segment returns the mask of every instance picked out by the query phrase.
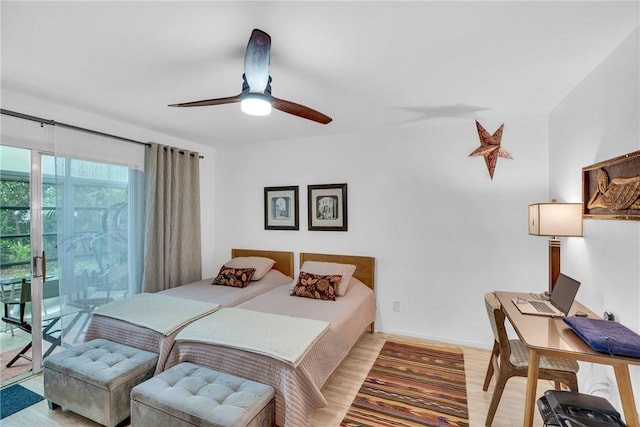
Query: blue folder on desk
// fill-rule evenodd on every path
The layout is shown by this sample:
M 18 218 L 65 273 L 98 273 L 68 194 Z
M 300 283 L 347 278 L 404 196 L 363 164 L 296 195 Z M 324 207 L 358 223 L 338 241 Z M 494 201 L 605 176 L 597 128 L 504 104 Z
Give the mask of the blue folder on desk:
M 618 322 L 584 317 L 564 317 L 563 321 L 592 348 L 596 351 L 613 355 L 640 358 L 640 335 L 631 330 Z

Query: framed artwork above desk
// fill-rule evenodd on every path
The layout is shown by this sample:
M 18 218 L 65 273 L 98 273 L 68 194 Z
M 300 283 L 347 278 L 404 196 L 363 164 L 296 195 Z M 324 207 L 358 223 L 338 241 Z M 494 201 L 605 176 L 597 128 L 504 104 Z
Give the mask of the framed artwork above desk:
M 640 220 L 640 150 L 582 168 L 583 196 L 583 218 L 588 219 L 603 219 Z

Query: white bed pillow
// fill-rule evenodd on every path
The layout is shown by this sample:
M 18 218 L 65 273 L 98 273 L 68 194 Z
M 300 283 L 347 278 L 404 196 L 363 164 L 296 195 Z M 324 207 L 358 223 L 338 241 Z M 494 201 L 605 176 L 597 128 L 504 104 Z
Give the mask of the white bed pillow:
M 337 296 L 344 296 L 347 292 L 350 281 L 356 269 L 356 265 L 327 262 L 311 261 L 305 261 L 299 270 L 301 271 L 318 275 L 340 275 L 342 278 L 338 285 L 337 292 Z M 292 284 L 292 290 L 294 287 L 298 280 L 297 278 Z
M 275 265 L 275 261 L 269 258 L 253 256 L 247 257 L 235 257 L 224 264 L 224 266 L 232 268 L 254 268 L 255 272 L 252 277 L 251 281 L 256 281 L 262 279 L 271 269 Z

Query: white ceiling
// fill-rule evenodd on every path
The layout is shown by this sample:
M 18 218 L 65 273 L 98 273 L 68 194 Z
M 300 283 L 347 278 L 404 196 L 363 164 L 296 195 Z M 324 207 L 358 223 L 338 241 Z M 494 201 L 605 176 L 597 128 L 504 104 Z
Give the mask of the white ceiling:
M 535 1 L 291 2 L 144 1 L 80 2 L 2 1 L 2 88 L 24 93 L 202 144 L 212 145 L 309 137 L 353 132 L 442 117 L 473 118 L 480 112 L 506 116 L 547 113 L 639 25 L 639 1 Z M 272 36 L 271 69 L 273 96 L 307 105 L 334 118 L 327 126 L 276 111 L 266 118 L 242 115 L 238 104 L 193 108 L 169 108 L 167 104 L 236 95 L 241 91 L 244 51 L 252 29 L 260 28 Z M 70 118 L 44 117 L 74 124 Z

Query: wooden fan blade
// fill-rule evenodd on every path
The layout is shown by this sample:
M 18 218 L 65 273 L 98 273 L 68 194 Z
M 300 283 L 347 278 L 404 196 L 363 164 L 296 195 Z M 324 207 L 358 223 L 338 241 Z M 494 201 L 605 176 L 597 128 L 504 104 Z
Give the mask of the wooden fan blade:
M 197 101 L 183 103 L 173 104 L 168 105 L 171 107 L 191 107 L 206 106 L 226 104 L 235 103 L 240 102 L 242 98 L 241 97 L 242 94 L 238 94 L 238 95 L 230 97 L 212 99 Z
M 271 44 L 271 39 L 268 34 L 258 29 L 254 29 L 252 33 L 246 49 L 244 65 L 245 73 L 245 77 L 248 84 L 250 92 L 257 93 L 263 93 L 267 86 L 269 77 L 270 52 Z
M 279 99 L 271 96 L 272 103 L 272 107 L 281 111 L 323 124 L 327 124 L 331 122 L 332 118 L 324 114 L 305 106 L 289 101 Z

